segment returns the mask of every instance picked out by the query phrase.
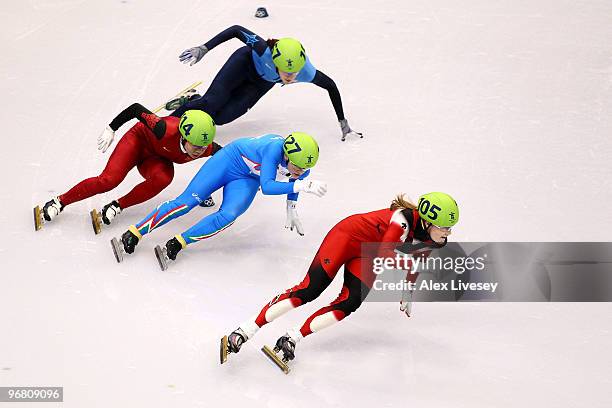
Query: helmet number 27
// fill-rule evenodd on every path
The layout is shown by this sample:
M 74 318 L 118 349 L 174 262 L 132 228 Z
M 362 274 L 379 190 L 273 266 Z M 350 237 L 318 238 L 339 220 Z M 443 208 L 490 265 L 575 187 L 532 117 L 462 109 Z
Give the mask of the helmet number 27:
M 438 211 L 442 210 L 441 209 L 440 207 L 434 204 L 432 205 L 429 200 L 423 199 L 419 202 L 419 209 L 418 207 L 419 212 L 430 217 L 431 221 L 437 219 L 438 215 Z
M 295 138 L 296 137 L 290 136 L 285 140 L 284 144 L 286 149 L 287 154 L 291 154 L 296 153 L 301 151 L 302 149 L 299 145 L 295 140 Z M 290 149 L 290 148 L 293 144 L 293 148 Z

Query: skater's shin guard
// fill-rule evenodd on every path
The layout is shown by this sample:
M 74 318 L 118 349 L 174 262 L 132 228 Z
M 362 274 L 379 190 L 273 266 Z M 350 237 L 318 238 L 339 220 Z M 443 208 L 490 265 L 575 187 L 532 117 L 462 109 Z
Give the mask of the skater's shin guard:
M 309 317 L 300 329 L 301 334 L 305 336 L 322 330 L 345 318 L 358 309 L 370 289 L 352 274 L 348 273 L 345 277 L 345 282 L 341 291 L 337 299 L 333 301 L 330 305 L 319 310 Z
M 207 216 L 182 234 L 181 235 L 188 245 L 189 244 L 204 240 L 212 237 L 232 226 L 236 218 L 236 217 L 227 216 L 222 210 Z
M 327 307 L 323 308 L 308 318 L 300 329 L 300 333 L 305 337 L 312 333 L 320 331 L 332 325 L 341 320 L 346 316 L 343 311 L 335 310 L 330 306 Z
M 290 297 L 290 292 L 288 291 L 276 297 L 271 301 L 265 305 L 255 319 L 255 324 L 259 327 L 271 322 L 291 310 L 301 305 L 302 303 L 301 299 L 296 297 Z

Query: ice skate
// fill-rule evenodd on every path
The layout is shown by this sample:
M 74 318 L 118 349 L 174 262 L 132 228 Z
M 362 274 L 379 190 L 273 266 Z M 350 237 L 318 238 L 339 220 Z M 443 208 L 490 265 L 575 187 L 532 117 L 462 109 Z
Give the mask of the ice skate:
M 104 206 L 100 213 L 94 208 L 90 213 L 92 225 L 94 230 L 95 234 L 101 233 L 102 223 L 106 225 L 110 225 L 112 221 L 115 217 L 121 213 L 121 208 L 116 200 L 113 200 L 112 202 Z
M 165 109 L 169 111 L 173 111 L 184 105 L 184 104 L 193 99 L 201 97 L 202 96 L 198 94 L 196 89 L 189 89 L 179 96 L 169 101 L 165 105 Z
M 288 374 L 290 370 L 289 365 L 288 367 L 287 362 L 294 359 L 295 355 L 295 348 L 296 342 L 287 334 L 286 334 L 277 340 L 275 347 L 272 349 L 264 344 L 262 351 L 264 354 L 286 374 Z M 281 351 L 283 355 L 282 358 L 278 355 Z
M 134 252 L 135 248 L 138 243 L 140 238 L 131 230 L 135 227 L 131 227 L 128 231 L 124 232 L 119 241 L 116 237 L 111 239 L 111 244 L 116 259 L 118 263 L 122 263 L 125 253 L 130 254 Z
M 49 201 L 45 204 L 41 210 L 40 206 L 35 206 L 33 210 L 34 219 L 35 227 L 35 232 L 41 229 L 44 223 L 49 222 L 58 215 L 63 210 L 63 206 L 58 197 L 55 197 Z
M 101 215 L 95 208 L 90 211 L 90 216 L 93 230 L 96 235 L 100 233 L 101 231 Z
M 154 250 L 156 256 L 160 266 L 161 270 L 164 271 L 168 269 L 169 261 L 175 261 L 178 253 L 183 247 L 180 241 L 175 237 L 166 243 L 164 247 L 157 245 Z
M 234 331 L 228 336 L 224 336 L 221 338 L 220 353 L 220 364 L 226 363 L 228 354 L 233 353 L 238 353 L 241 347 L 247 340 L 247 336 L 241 328 L 239 328 Z

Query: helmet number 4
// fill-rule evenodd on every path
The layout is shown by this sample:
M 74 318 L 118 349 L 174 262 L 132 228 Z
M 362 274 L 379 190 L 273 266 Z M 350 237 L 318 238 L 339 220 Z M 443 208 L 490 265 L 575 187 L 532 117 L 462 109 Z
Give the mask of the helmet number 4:
M 284 144 L 287 150 L 286 149 L 287 154 L 291 154 L 299 152 L 302 150 L 298 143 L 296 142 L 294 137 L 290 135 L 286 140 Z M 291 149 L 289 149 L 289 148 L 291 145 L 295 146 Z
M 419 212 L 425 215 L 428 215 L 431 220 L 433 220 L 437 219 L 438 215 L 438 211 L 442 210 L 441 209 L 440 207 L 434 204 L 432 205 L 429 200 L 423 199 L 419 202 L 419 206 L 418 208 Z
M 189 135 L 192 128 L 193 128 L 193 124 L 189 123 L 190 124 L 183 125 L 187 118 L 187 116 L 183 116 L 183 118 L 180 124 L 180 125 L 184 132 L 187 137 Z

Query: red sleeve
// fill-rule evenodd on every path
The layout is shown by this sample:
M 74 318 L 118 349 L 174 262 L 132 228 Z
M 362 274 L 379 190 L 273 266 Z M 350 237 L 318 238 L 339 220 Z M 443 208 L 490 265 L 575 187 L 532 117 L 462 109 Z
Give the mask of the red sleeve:
M 377 256 L 378 257 L 391 258 L 396 256 L 395 249 L 397 245 L 403 242 L 402 238 L 405 234 L 408 227 L 405 223 L 403 225 L 394 221 L 391 217 L 390 223 L 382 237 Z

